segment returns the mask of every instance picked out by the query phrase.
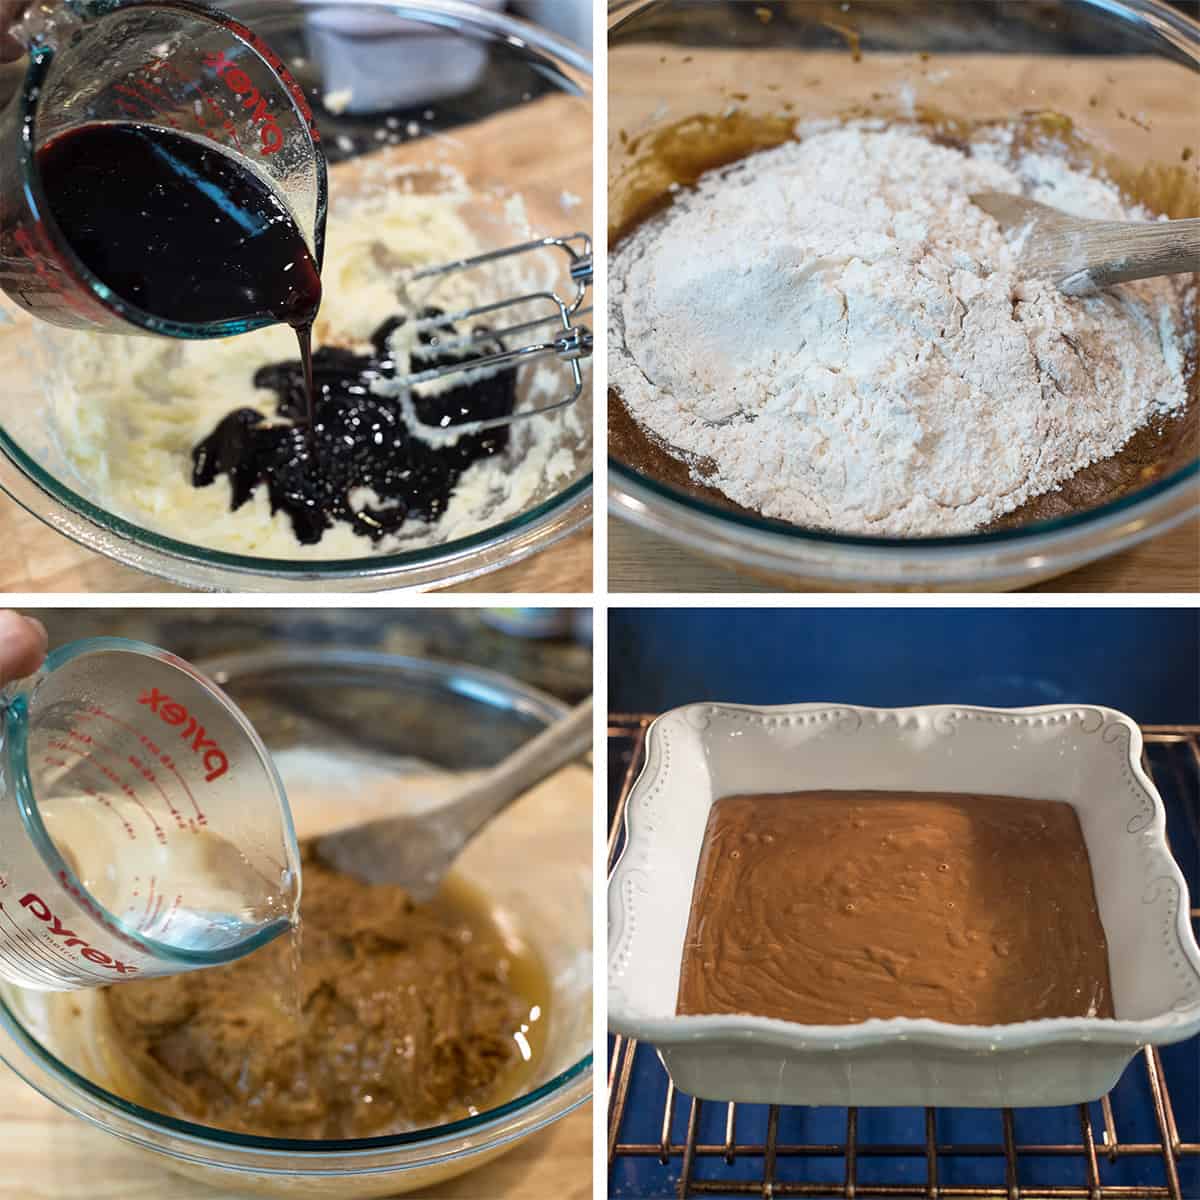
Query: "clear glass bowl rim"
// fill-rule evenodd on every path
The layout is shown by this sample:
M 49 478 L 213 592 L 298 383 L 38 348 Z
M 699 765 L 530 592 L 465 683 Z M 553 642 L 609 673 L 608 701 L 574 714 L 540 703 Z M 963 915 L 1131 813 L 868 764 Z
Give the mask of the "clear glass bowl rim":
M 776 536 L 799 548 L 806 544 L 918 554 L 927 551 L 984 550 L 993 547 L 1017 547 L 1026 542 L 1056 534 L 1087 529 L 1106 519 L 1124 516 L 1133 508 L 1157 499 L 1170 500 L 1200 482 L 1200 457 L 1168 477 L 1092 509 L 1015 528 L 955 536 L 903 538 L 843 534 L 805 528 L 765 517 L 754 517 L 716 506 L 637 471 L 610 455 L 608 460 L 613 490 L 619 498 L 645 502 L 639 491 L 730 528 L 731 533 L 740 528 L 763 537 Z M 1200 77 L 1200 24 L 1160 0 L 1075 0 L 1079 3 L 1135 23 L 1147 23 L 1187 55 Z M 609 0 L 609 35 L 618 34 L 623 23 L 660 4 L 663 0 Z M 633 487 L 633 493 L 622 493 L 622 484 Z
M 491 548 L 515 535 L 529 532 L 576 507 L 590 495 L 594 479 L 591 471 L 529 510 L 474 534 L 417 550 L 347 559 L 278 559 L 235 554 L 186 543 L 145 528 L 95 504 L 46 471 L 0 428 L 0 451 L 26 480 L 76 517 L 126 543 L 175 560 L 255 576 L 281 576 L 287 579 L 333 579 L 344 577 L 379 579 L 384 584 L 393 572 L 456 562 L 469 552 Z M 592 60 L 584 51 L 541 27 L 458 0 L 352 0 L 355 7 L 378 8 L 398 18 L 457 31 L 467 28 L 477 35 L 526 51 L 532 58 L 544 57 L 591 102 Z M 10 493 L 10 498 L 57 531 L 79 542 L 80 538 Z M 330 0 L 286 0 L 294 10 L 328 8 Z M 154 570 L 153 565 L 115 554 L 107 545 L 102 552 L 144 570 Z M 501 560 L 487 569 L 507 565 Z M 560 537 L 571 529 L 555 531 Z
M 110 1092 L 73 1071 L 31 1036 L 0 994 L 0 1030 L 24 1051 L 60 1090 L 80 1093 L 103 1109 L 113 1110 L 150 1134 L 168 1133 L 210 1150 L 224 1149 L 285 1157 L 296 1167 L 306 1158 L 356 1158 L 394 1150 L 430 1148 L 470 1135 L 495 1133 L 494 1142 L 471 1146 L 469 1153 L 478 1153 L 509 1140 L 505 1135 L 507 1119 L 530 1114 L 545 1102 L 567 1095 L 570 1102 L 537 1124 L 535 1128 L 567 1114 L 589 1097 L 593 1055 L 591 1051 L 545 1083 L 512 1101 L 462 1120 L 395 1135 L 362 1139 L 310 1140 L 263 1137 L 217 1129 L 158 1113 Z M 251 652 L 202 661 L 196 669 L 223 688 L 235 677 L 295 668 L 309 675 L 323 667 L 434 681 L 454 691 L 467 690 L 469 695 L 494 707 L 512 708 L 549 722 L 566 714 L 567 705 L 546 693 L 500 673 L 473 665 L 367 651 L 317 650 Z M 80 1111 L 30 1077 L 24 1063 L 10 1061 L 0 1043 L 0 1058 L 27 1084 L 59 1106 L 114 1133 L 99 1120 Z M 133 1139 L 149 1149 L 162 1152 L 160 1141 Z M 281 1166 L 278 1175 L 304 1173 Z M 410 1170 L 421 1165 L 418 1160 L 401 1164 Z M 253 1169 L 270 1171 L 259 1161 Z

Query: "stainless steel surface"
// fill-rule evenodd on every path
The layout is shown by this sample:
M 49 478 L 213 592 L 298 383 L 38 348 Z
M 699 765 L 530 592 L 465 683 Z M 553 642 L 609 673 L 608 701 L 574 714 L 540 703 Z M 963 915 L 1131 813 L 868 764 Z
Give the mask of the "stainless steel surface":
M 459 437 L 509 425 L 515 422 L 556 412 L 576 403 L 583 393 L 584 385 L 581 363 L 592 356 L 593 336 L 590 328 L 578 323 L 578 318 L 590 315 L 593 308 L 584 306 L 593 281 L 592 241 L 581 232 L 565 237 L 548 237 L 420 270 L 409 277 L 407 283 L 467 272 L 498 261 L 558 248 L 567 255 L 571 281 L 577 290 L 569 302 L 548 291 L 529 293 L 415 322 L 416 332 L 451 329 L 457 324 L 505 313 L 516 319 L 514 324 L 435 341 L 430 348 L 434 353 L 468 351 L 474 346 L 556 325 L 560 331 L 548 341 L 536 342 L 516 348 L 464 357 L 462 361 L 412 373 L 396 382 L 412 387 L 460 375 L 466 376 L 510 366 L 514 368 L 554 358 L 569 369 L 574 389 L 564 398 L 551 404 L 516 412 L 508 416 L 454 426 L 453 435 Z M 413 412 L 412 422 L 435 434 L 444 430 L 424 422 Z M 550 313 L 529 319 L 528 312 L 541 306 Z

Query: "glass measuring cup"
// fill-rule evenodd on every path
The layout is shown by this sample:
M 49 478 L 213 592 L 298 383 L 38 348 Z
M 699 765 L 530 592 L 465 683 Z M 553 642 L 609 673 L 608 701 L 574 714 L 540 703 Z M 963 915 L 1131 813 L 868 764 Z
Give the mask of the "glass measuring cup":
M 0 117 L 0 288 L 25 310 L 53 324 L 91 330 L 198 338 L 222 337 L 271 324 L 271 317 L 194 323 L 158 317 L 116 294 L 85 265 L 62 235 L 49 206 L 38 164 L 38 151 L 50 141 L 82 125 L 132 123 L 214 142 L 269 186 L 286 205 L 319 267 L 322 260 L 327 202 L 326 166 L 311 108 L 279 57 L 251 29 L 216 10 L 182 0 L 114 5 L 74 4 L 53 20 L 30 48 L 25 77 Z
M 76 642 L 52 653 L 36 676 L 0 692 L 0 975 L 26 986 L 46 990 L 70 990 L 218 965 L 242 957 L 288 930 L 299 907 L 299 856 L 285 793 L 268 753 L 246 718 L 220 690 L 180 659 L 143 643 L 107 637 Z

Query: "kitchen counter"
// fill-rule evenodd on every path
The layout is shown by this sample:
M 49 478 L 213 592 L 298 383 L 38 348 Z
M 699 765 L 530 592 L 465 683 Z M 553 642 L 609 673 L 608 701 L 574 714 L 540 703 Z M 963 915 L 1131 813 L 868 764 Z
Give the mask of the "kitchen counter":
M 189 590 L 113 561 L 54 532 L 0 492 L 0 543 L 6 548 L 0 564 L 0 593 L 184 593 Z M 588 593 L 592 591 L 592 536 L 589 528 L 516 565 L 445 590 L 452 592 L 552 594 Z
M 613 593 L 770 593 L 782 590 L 779 581 L 765 581 L 705 558 L 664 539 L 613 518 L 609 530 L 609 586 Z M 1029 591 L 1057 593 L 1101 592 L 1168 593 L 1200 592 L 1200 522 L 1190 521 L 1168 533 L 1121 554 L 1097 562 L 1066 575 L 1034 586 Z
M 36 1094 L 12 1073 L 3 1069 L 0 1082 L 0 1200 L 168 1200 L 250 1200 L 246 1193 L 220 1190 L 172 1174 L 118 1140 L 89 1127 Z M 589 1104 L 479 1171 L 412 1196 L 428 1200 L 589 1200 L 592 1192 L 592 1110 Z

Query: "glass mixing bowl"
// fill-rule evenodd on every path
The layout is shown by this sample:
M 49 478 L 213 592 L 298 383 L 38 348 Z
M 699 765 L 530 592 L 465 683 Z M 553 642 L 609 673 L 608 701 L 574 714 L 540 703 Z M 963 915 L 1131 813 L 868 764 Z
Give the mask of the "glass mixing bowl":
M 592 1088 L 591 783 L 533 794 L 506 811 L 469 846 L 454 870 L 490 900 L 538 953 L 551 980 L 547 1052 L 525 1095 L 464 1121 L 401 1135 L 351 1141 L 294 1141 L 238 1135 L 168 1117 L 111 1093 L 105 1085 L 85 1014 L 96 993 L 47 994 L 0 984 L 0 1057 L 30 1085 L 68 1111 L 151 1154 L 160 1164 L 234 1193 L 333 1198 L 383 1197 L 425 1187 L 474 1169 L 586 1102 Z M 203 664 L 247 714 L 271 750 L 290 793 L 300 837 L 379 814 L 380 788 L 352 786 L 347 776 L 378 782 L 380 771 L 402 775 L 418 762 L 449 771 L 469 771 L 495 763 L 567 710 L 565 704 L 487 670 L 373 653 L 305 650 L 302 655 L 275 651 Z M 387 804 L 415 804 L 415 787 L 383 792 Z M 69 1013 L 70 1006 L 82 1006 L 82 1018 Z
M 646 137 L 693 114 L 719 118 L 735 113 L 790 120 L 860 114 L 910 116 L 923 110 L 962 118 L 1001 119 L 1050 110 L 1068 117 L 1087 141 L 1137 172 L 1166 168 L 1178 182 L 1176 217 L 1200 216 L 1200 201 L 1182 200 L 1185 185 L 1200 197 L 1200 146 L 1194 98 L 1200 90 L 1200 26 L 1157 0 L 891 0 L 728 2 L 722 0 L 619 0 L 609 8 L 609 240 L 671 181 L 639 164 Z M 619 517 L 724 563 L 790 587 L 981 590 L 1019 587 L 1061 574 L 1170 529 L 1196 512 L 1200 495 L 1200 440 L 1193 430 L 1186 443 L 1104 504 L 1028 524 L 965 536 L 903 540 L 816 532 L 725 508 L 674 472 L 669 480 L 633 468 L 610 438 L 610 510 Z M 610 405 L 610 427 L 617 428 L 621 414 Z M 1200 405 L 1195 385 L 1190 407 Z
M 541 29 L 460 0 L 224 0 L 220 7 L 252 26 L 280 54 L 310 97 L 331 166 L 331 196 L 337 201 L 337 163 L 407 137 L 419 137 L 439 166 L 462 169 L 473 192 L 468 217 L 488 249 L 526 240 L 513 235 L 504 193 L 511 188 L 523 194 L 537 236 L 591 232 L 591 62 L 583 52 Z M 111 511 L 98 489 L 78 472 L 62 449 L 53 403 L 59 338 L 6 327 L 0 311 L 0 357 L 7 380 L 0 394 L 0 489 L 51 528 L 102 554 L 180 585 L 215 590 L 264 591 L 297 590 L 362 591 L 449 585 L 511 565 L 588 524 L 591 513 L 591 398 L 587 390 L 577 406 L 584 437 L 561 448 L 571 462 L 553 484 L 541 483 L 521 509 L 477 532 L 437 546 L 343 560 L 276 559 L 222 552 L 163 534 Z M 515 152 L 464 156 L 462 134 L 502 114 Z M 4 338 L 20 338 L 5 355 Z

